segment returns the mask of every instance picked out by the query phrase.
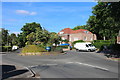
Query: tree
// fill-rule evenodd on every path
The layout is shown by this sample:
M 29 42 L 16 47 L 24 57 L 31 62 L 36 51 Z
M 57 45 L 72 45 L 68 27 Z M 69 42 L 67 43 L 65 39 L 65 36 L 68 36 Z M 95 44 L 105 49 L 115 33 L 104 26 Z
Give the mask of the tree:
M 26 39 L 29 38 L 31 35 L 28 34 L 31 34 L 32 32 L 35 33 L 36 32 L 36 28 L 39 28 L 40 30 L 42 30 L 42 28 L 41 25 L 39 23 L 33 22 L 32 23 L 26 23 L 21 29 L 22 30 L 22 33 L 21 33 L 18 35 L 18 42 L 20 47 L 24 47 L 26 45 L 26 42 L 28 43 L 29 42 L 29 39 Z M 29 37 L 27 37 L 29 35 Z M 28 42 L 27 41 L 28 41 Z M 30 44 L 31 44 L 31 43 Z
M 48 42 L 49 38 L 49 32 L 48 31 L 44 29 L 44 30 L 39 29 L 41 28 L 36 28 L 36 42 L 40 42 L 44 43 L 44 44 Z
M 36 39 L 36 35 L 33 31 L 32 33 L 28 34 L 26 37 L 28 41 L 25 43 L 29 44 L 33 44 L 33 43 Z
M 36 28 L 40 27 L 38 28 L 42 29 L 41 25 L 39 23 L 33 22 L 31 23 L 26 23 L 21 30 L 22 30 L 25 36 L 26 36 L 32 32 L 35 32 L 36 30 Z
M 8 45 L 8 34 L 9 36 L 8 30 L 4 29 L 5 28 L 0 28 L 0 37 L 1 35 L 0 43 L 3 43 L 0 45 L 5 46 L 7 43 Z
M 22 33 L 21 33 L 19 34 L 18 35 L 18 43 L 19 47 L 24 47 L 26 42 L 27 42 L 26 36 Z
M 57 33 L 53 32 L 52 33 L 51 31 L 50 36 L 48 43 L 52 44 L 50 45 L 55 44 L 56 47 L 58 43 L 59 44 L 61 40 L 61 39 L 60 35 L 59 37 Z
M 93 15 L 91 16 L 90 17 L 87 22 L 88 27 L 89 25 L 89 30 L 94 33 L 97 34 L 99 40 L 100 39 L 105 39 L 103 40 L 107 39 L 111 39 L 115 38 L 115 35 L 116 37 L 118 32 L 120 28 L 119 24 L 120 26 L 120 19 L 117 17 L 120 17 L 120 9 L 117 7 L 120 7 L 120 2 L 98 2 L 98 4 L 94 7 L 93 8 L 93 12 L 92 10 Z
M 85 25 L 81 25 L 83 26 L 77 26 L 72 29 L 73 30 L 83 29 L 87 29 L 87 26 Z
M 11 45 L 17 45 L 18 42 L 16 34 L 12 33 L 9 37 L 10 41 L 11 41 Z

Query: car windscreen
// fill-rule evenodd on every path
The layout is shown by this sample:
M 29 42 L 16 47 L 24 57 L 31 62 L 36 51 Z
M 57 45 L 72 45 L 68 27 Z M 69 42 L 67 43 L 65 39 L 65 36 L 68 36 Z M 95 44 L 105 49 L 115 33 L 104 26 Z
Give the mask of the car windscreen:
M 93 45 L 92 44 L 88 44 L 89 47 L 93 47 Z

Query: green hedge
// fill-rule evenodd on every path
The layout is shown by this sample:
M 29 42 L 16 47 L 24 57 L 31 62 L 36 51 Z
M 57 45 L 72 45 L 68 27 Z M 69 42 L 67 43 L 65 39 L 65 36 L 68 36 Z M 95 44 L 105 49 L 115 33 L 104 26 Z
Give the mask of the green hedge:
M 0 52 L 5 52 L 12 51 L 12 47 L 10 46 L 0 46 Z
M 104 48 L 104 46 L 110 47 L 109 46 L 112 44 L 108 43 L 101 43 L 95 42 L 97 43 L 93 43 L 94 46 L 100 50 L 103 50 Z
M 57 52 L 61 52 L 62 54 L 63 50 L 63 47 L 59 46 L 52 46 L 51 49 L 51 51 Z
M 103 50 L 104 48 L 104 46 L 109 47 L 113 42 L 109 40 L 95 40 L 91 43 L 93 43 L 93 45 L 96 45 L 94 46 L 100 50 Z
M 27 45 L 26 47 L 22 48 L 22 53 L 34 53 L 41 52 L 45 52 L 46 51 L 45 48 L 37 46 L 38 45 Z
M 111 43 L 111 44 L 115 42 L 112 40 L 95 40 L 92 42 L 97 43 L 95 42 L 102 43 Z
M 82 40 L 76 40 L 78 41 L 75 41 L 71 44 L 73 45 L 80 42 L 85 42 Z
M 56 46 L 59 47 L 64 48 L 68 48 L 68 45 L 63 45 L 65 46 Z

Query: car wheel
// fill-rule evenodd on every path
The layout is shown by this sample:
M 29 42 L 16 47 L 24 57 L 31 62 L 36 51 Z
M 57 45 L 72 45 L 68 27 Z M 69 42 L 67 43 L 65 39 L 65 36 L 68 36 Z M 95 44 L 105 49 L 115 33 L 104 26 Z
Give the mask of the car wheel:
M 80 52 L 78 51 L 80 50 L 76 49 L 77 52 Z
M 89 50 L 88 48 L 88 52 L 91 52 L 90 48 Z

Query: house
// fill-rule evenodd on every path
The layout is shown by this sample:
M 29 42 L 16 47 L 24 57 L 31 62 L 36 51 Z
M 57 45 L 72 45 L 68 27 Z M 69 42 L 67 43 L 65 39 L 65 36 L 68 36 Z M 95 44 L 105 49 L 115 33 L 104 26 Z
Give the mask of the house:
M 67 39 L 69 42 L 73 42 L 78 40 L 82 40 L 88 42 L 95 40 L 96 40 L 96 35 L 87 30 L 83 29 L 75 30 L 73 30 L 69 28 L 66 28 L 62 30 L 58 33 L 59 37 L 60 35 L 62 39 L 63 40 Z
M 120 31 L 119 29 L 119 33 L 117 37 L 117 44 L 120 44 Z

